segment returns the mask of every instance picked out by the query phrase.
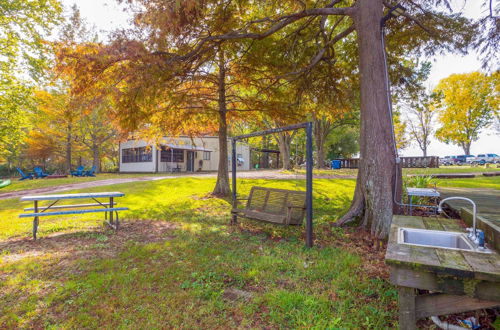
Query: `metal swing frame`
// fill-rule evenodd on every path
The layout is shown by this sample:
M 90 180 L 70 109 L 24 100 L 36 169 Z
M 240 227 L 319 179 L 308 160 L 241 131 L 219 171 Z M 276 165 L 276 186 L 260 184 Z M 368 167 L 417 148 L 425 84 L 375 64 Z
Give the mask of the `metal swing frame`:
M 313 125 L 312 121 L 303 123 L 256 132 L 243 135 L 237 136 L 231 138 L 232 146 L 232 159 L 231 163 L 232 171 L 232 199 L 233 207 L 236 207 L 237 203 L 237 186 L 236 177 L 237 167 L 236 150 L 237 142 L 244 139 L 288 131 L 303 129 L 306 131 L 306 236 L 305 241 L 308 248 L 313 247 L 313 206 L 312 191 L 313 169 L 313 139 L 312 141 Z

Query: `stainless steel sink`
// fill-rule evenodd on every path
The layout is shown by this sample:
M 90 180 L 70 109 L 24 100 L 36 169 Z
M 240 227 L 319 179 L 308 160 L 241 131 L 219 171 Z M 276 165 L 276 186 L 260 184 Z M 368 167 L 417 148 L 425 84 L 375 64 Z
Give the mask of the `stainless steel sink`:
M 399 228 L 398 239 L 398 243 L 405 244 L 430 247 L 443 248 L 459 250 L 477 251 L 464 233 L 420 229 L 406 228 Z

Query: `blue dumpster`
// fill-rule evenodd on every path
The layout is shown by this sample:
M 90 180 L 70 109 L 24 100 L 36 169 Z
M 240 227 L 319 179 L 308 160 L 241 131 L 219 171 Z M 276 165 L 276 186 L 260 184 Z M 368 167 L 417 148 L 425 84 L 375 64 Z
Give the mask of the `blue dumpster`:
M 331 163 L 331 168 L 334 169 L 341 169 L 341 161 L 339 160 L 332 160 Z

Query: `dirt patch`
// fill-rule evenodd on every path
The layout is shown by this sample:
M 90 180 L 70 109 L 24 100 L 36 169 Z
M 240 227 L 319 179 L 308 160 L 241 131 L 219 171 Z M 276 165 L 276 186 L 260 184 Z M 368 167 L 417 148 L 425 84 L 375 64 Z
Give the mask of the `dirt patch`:
M 124 249 L 128 242 L 149 243 L 165 241 L 174 238 L 172 231 L 178 227 L 178 224 L 160 221 L 128 221 L 120 226 L 118 232 L 104 227 L 92 228 L 86 231 L 58 233 L 43 237 L 35 241 L 30 238 L 22 238 L 10 239 L 0 242 L 0 250 L 5 253 L 1 258 L 3 262 L 14 262 L 26 258 L 49 254 L 54 257 L 61 256 L 69 256 L 69 259 L 101 257 L 111 257 L 116 255 Z
M 253 298 L 253 294 L 250 292 L 234 288 L 229 288 L 225 290 L 224 291 L 222 296 L 227 300 L 234 301 L 243 300 L 247 301 Z
M 378 278 L 389 279 L 389 268 L 385 263 L 385 255 L 387 243 L 383 241 L 372 238 L 374 237 L 368 232 L 359 228 L 345 228 L 345 235 L 340 239 L 336 240 L 335 245 L 345 250 L 358 255 L 363 259 L 362 267 L 364 268 L 364 274 L 370 278 Z

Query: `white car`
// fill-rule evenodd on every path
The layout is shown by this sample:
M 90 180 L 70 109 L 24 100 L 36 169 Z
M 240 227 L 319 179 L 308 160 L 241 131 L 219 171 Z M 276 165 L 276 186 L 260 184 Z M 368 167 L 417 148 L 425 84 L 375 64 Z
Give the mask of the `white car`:
M 500 163 L 500 156 L 499 156 L 496 154 L 478 154 L 478 156 L 471 160 L 471 163 L 474 164 L 478 164 L 482 165 L 488 163 Z
M 455 156 L 446 156 L 439 159 L 440 165 L 448 166 L 450 165 L 454 165 L 455 163 Z

